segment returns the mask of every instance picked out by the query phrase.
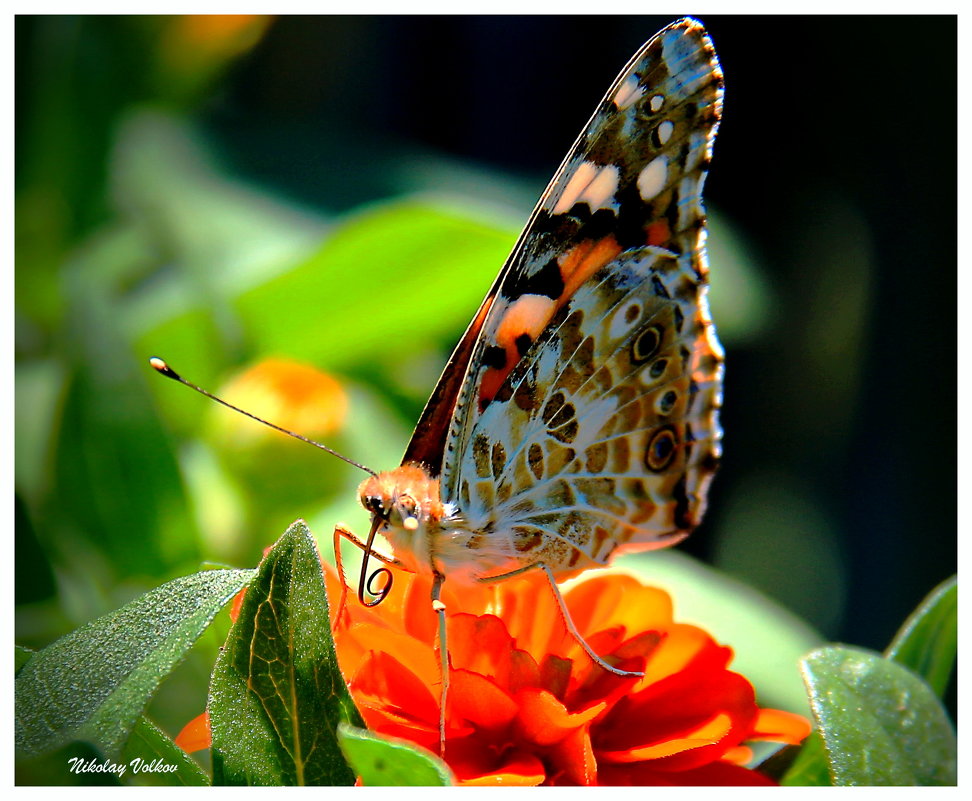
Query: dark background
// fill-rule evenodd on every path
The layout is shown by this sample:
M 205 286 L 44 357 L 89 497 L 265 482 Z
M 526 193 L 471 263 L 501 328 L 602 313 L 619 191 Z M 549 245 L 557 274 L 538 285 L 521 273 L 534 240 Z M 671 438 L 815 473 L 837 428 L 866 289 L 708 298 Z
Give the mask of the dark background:
M 726 75 L 725 113 L 707 186 L 713 283 L 725 308 L 742 305 L 742 319 L 731 323 L 713 310 L 726 347 L 725 456 L 703 527 L 680 547 L 766 592 L 805 618 L 827 638 L 881 650 L 923 596 L 956 570 L 956 379 L 957 29 L 955 17 L 789 17 L 704 17 Z M 671 17 L 414 17 L 282 17 L 236 54 L 191 68 L 160 67 L 169 18 L 19 17 L 17 21 L 17 457 L 37 464 L 27 482 L 18 469 L 16 579 L 18 641 L 38 646 L 127 597 L 116 587 L 149 587 L 212 555 L 196 542 L 172 558 L 146 562 L 117 543 L 161 537 L 178 483 L 107 488 L 66 446 L 65 431 L 92 430 L 87 458 L 131 459 L 136 478 L 140 456 L 174 466 L 166 446 L 186 432 L 160 434 L 153 418 L 113 442 L 108 428 L 152 401 L 142 372 L 104 375 L 118 341 L 109 336 L 100 360 L 93 363 L 78 344 L 90 318 L 78 313 L 91 273 L 71 274 L 72 261 L 127 212 L 112 186 L 115 136 L 131 108 L 149 106 L 189 122 L 223 173 L 278 200 L 335 220 L 367 203 L 405 191 L 447 189 L 505 205 L 521 221 L 614 76 L 640 44 Z M 150 520 L 109 546 L 112 528 L 91 516 L 107 492 L 135 499 L 127 515 L 153 504 Z M 129 259 L 140 266 L 120 281 L 124 288 L 143 286 L 174 260 L 163 241 Z M 735 237 L 735 254 L 749 265 L 750 283 L 720 285 L 719 231 Z M 389 396 L 380 347 L 348 373 Z M 375 265 L 362 264 L 361 280 L 372 284 L 376 314 L 395 304 Z M 60 378 L 50 404 L 34 405 L 27 391 L 48 367 Z M 405 424 L 418 418 L 422 394 L 390 390 L 395 412 Z M 461 325 L 431 348 L 439 366 L 461 331 Z M 226 347 L 222 371 L 253 355 Z M 102 417 L 103 430 L 82 427 L 93 408 Z M 180 395 L 171 403 L 197 410 L 196 399 Z M 86 542 L 80 562 L 71 538 Z M 761 299 L 747 313 L 750 289 Z

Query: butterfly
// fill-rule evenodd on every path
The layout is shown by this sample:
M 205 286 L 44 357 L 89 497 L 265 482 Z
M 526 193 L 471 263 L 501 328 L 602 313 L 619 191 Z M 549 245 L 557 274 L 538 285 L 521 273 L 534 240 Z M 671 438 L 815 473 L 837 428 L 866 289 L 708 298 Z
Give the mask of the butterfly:
M 604 564 L 620 553 L 664 547 L 682 540 L 702 519 L 708 487 L 720 459 L 723 352 L 708 311 L 705 215 L 700 197 L 721 115 L 724 79 L 711 40 L 699 22 L 686 17 L 661 30 L 635 54 L 608 91 L 552 179 L 494 283 L 444 369 L 398 468 L 372 475 L 359 486 L 360 501 L 373 517 L 365 542 L 339 527 L 336 533 L 364 550 L 357 597 L 368 606 L 381 602 L 392 586 L 387 567 L 368 574 L 368 557 L 375 556 L 390 566 L 433 575 L 432 605 L 438 613 L 443 680 L 439 746 L 444 748 L 444 713 L 449 671 L 444 606 L 439 599 L 442 583 L 496 581 L 533 569 L 544 570 L 559 600 L 556 581 Z M 377 554 L 372 547 L 378 533 L 391 545 L 394 557 Z M 569 628 L 597 663 L 612 671 L 577 635 L 561 602 Z

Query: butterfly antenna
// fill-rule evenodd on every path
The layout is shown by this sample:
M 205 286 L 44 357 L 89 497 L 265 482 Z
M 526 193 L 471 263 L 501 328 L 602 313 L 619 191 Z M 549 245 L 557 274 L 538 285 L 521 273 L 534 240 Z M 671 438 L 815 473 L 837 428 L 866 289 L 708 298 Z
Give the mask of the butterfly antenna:
M 188 387 L 228 408 L 240 413 L 256 421 L 287 435 L 314 446 L 374 476 L 378 474 L 375 471 L 353 460 L 322 444 L 256 416 L 242 409 L 231 404 L 185 379 L 175 371 L 162 359 L 158 357 L 152 357 L 149 361 L 151 366 L 159 373 Z

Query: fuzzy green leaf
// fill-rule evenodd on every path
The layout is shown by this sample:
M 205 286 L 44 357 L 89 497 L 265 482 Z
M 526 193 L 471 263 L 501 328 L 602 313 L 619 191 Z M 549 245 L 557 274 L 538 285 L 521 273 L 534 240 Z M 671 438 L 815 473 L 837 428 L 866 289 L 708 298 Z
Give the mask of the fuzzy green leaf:
M 341 721 L 363 726 L 340 673 L 331 636 L 325 584 L 316 545 L 303 521 L 296 521 L 263 559 L 215 668 L 211 682 L 209 708 L 212 731 L 214 783 L 236 785 L 351 785 L 356 779 L 338 747 L 336 728 Z
M 927 684 L 905 668 L 876 654 L 845 647 L 825 647 L 811 653 L 802 664 L 814 716 L 823 741 L 833 782 L 837 785 L 948 785 L 956 782 L 956 743 L 954 731 L 942 706 Z
M 208 777 L 198 764 L 169 737 L 147 718 L 143 716 L 138 721 L 123 751 L 123 759 L 134 784 L 154 786 L 206 786 L 210 784 Z
M 382 738 L 362 729 L 341 725 L 338 731 L 339 742 L 348 761 L 365 786 L 449 786 L 455 783 L 454 777 L 446 764 L 436 757 L 406 742 Z
M 791 746 L 796 752 L 795 756 L 785 770 L 785 775 L 781 778 L 780 783 L 785 786 L 831 786 L 832 782 L 828 769 L 826 754 L 819 732 L 813 731 L 800 746 Z M 764 766 L 760 765 L 760 770 L 764 770 Z
M 165 583 L 116 611 L 83 626 L 34 654 L 21 670 L 15 682 L 15 734 L 17 749 L 28 755 L 42 754 L 75 739 L 92 742 L 108 759 L 116 759 L 155 689 L 182 658 L 223 605 L 251 579 L 255 571 L 235 570 L 206 571 Z
M 885 656 L 905 666 L 924 678 L 935 693 L 940 697 L 945 693 L 955 663 L 957 647 L 957 577 L 953 576 L 934 589 L 905 622 L 886 651 Z

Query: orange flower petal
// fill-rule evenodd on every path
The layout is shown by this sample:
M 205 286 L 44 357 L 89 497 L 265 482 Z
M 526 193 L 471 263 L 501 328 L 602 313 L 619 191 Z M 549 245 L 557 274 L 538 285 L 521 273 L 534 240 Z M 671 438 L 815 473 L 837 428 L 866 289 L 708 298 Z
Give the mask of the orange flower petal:
M 558 742 L 578 728 L 584 726 L 598 716 L 605 708 L 605 704 L 599 704 L 579 713 L 570 714 L 561 701 L 545 690 L 530 688 L 517 693 L 516 700 L 518 706 L 517 719 L 517 731 L 519 736 L 535 745 L 546 746 Z
M 405 718 L 438 726 L 439 705 L 425 681 L 388 653 L 382 652 L 372 652 L 356 673 L 350 687 L 351 691 L 374 699 L 381 699 L 383 705 Z
M 799 715 L 781 710 L 769 709 L 761 709 L 758 715 L 751 734 L 748 739 L 753 740 L 767 740 L 795 745 L 799 744 L 809 735 L 811 728 L 809 721 Z
M 774 786 L 774 782 L 758 772 L 725 762 L 711 762 L 700 767 L 689 770 L 670 772 L 653 770 L 654 762 L 619 765 L 607 765 L 599 768 L 598 779 L 600 784 L 609 785 L 644 786 L 648 785 L 661 786 Z
M 753 688 L 745 678 L 725 670 L 711 671 L 702 666 L 672 675 L 641 691 L 620 699 L 603 721 L 595 742 L 596 751 L 614 754 L 657 745 L 669 740 L 694 739 L 707 730 L 715 713 L 724 714 L 731 722 L 733 737 L 722 745 L 726 748 L 737 745 L 751 729 L 756 713 Z
M 602 628 L 621 626 L 630 631 L 641 631 L 658 628 L 666 628 L 672 624 L 672 604 L 670 596 L 662 590 L 642 585 L 636 577 L 619 569 L 609 569 L 578 581 L 570 586 L 564 596 L 573 619 L 579 630 L 592 632 Z
M 229 612 L 230 620 L 235 623 L 239 615 L 245 596 L 247 588 L 243 587 L 235 596 Z
M 464 670 L 452 670 L 450 674 L 450 683 L 447 701 L 450 724 L 453 716 L 467 720 L 478 728 L 495 730 L 507 726 L 517 715 L 517 705 L 512 698 L 489 679 L 481 675 Z
M 500 583 L 497 589 L 494 613 L 502 618 L 518 647 L 530 653 L 538 663 L 548 654 L 570 657 L 574 639 L 569 635 L 555 595 L 546 578 L 541 572 L 536 571 Z
M 205 749 L 211 747 L 211 732 L 208 712 L 204 712 L 186 724 L 174 740 L 175 744 L 188 753 Z
M 612 752 L 600 751 L 598 756 L 612 762 L 635 762 L 662 759 L 689 750 L 717 744 L 730 733 L 732 725 L 731 717 L 723 713 L 718 713 L 709 721 L 700 726 L 688 736 L 668 739 L 654 745 L 632 748 L 624 751 Z
M 454 768 L 459 784 L 470 786 L 537 786 L 544 782 L 546 771 L 540 759 L 531 754 L 519 751 L 512 755 L 498 767 L 485 772 L 480 772 L 474 769 L 467 772 L 463 771 L 461 766 Z
M 723 760 L 739 765 L 744 765 L 752 761 L 754 756 L 752 749 L 746 746 L 737 746 L 727 750 L 723 755 Z
M 591 744 L 589 732 L 586 727 L 578 727 L 550 752 L 547 760 L 552 764 L 549 772 L 548 783 L 553 784 L 591 785 L 597 783 L 597 761 Z
M 455 669 L 460 669 L 491 676 L 499 686 L 509 687 L 513 646 L 514 642 L 501 620 L 493 615 L 476 616 L 467 614 L 457 614 L 449 617 L 447 629 L 450 662 Z
M 356 624 L 346 631 L 338 633 L 335 639 L 341 666 L 347 675 L 354 676 L 372 653 L 387 653 L 402 665 L 408 665 L 410 671 L 421 679 L 424 684 L 428 686 L 441 683 L 441 670 L 438 657 L 428 645 L 405 634 L 369 624 Z
M 646 666 L 643 686 L 647 686 L 686 669 L 688 665 L 702 658 L 710 667 L 724 667 L 731 658 L 731 650 L 717 645 L 708 633 L 698 627 L 685 624 L 673 624 L 665 630 L 664 647 L 654 650 Z

